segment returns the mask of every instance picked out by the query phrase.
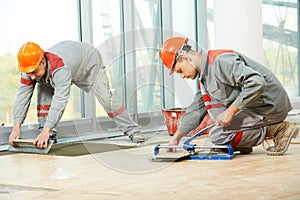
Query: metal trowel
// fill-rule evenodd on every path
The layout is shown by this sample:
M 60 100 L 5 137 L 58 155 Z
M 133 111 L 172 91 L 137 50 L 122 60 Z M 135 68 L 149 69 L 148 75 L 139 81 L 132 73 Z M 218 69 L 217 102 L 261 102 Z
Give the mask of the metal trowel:
M 46 149 L 43 149 L 39 148 L 35 145 L 33 143 L 34 140 L 32 139 L 15 139 L 14 141 L 15 147 L 11 146 L 10 146 L 8 150 L 14 152 L 19 152 L 32 153 L 43 154 L 47 154 L 50 150 L 54 142 L 53 140 L 48 140 L 48 145 Z

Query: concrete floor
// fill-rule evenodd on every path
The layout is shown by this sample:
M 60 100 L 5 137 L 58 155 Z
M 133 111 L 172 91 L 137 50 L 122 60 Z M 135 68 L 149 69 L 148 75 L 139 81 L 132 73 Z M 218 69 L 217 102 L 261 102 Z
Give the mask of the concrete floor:
M 186 160 L 178 162 L 150 162 L 149 159 L 153 152 L 153 145 L 166 143 L 171 139 L 166 132 L 148 133 L 149 141 L 141 146 L 131 143 L 127 137 L 120 137 L 90 142 L 82 144 L 78 143 L 66 146 L 54 146 L 49 155 L 41 155 L 16 153 L 0 156 L 1 163 L 0 168 L 0 200 L 12 199 L 29 200 L 66 199 L 145 199 L 234 199 L 253 200 L 261 199 L 265 200 L 284 199 L 300 199 L 300 144 L 291 144 L 289 150 L 285 156 L 267 156 L 261 145 L 256 147 L 251 155 L 238 155 L 232 160 L 225 161 L 201 160 Z M 203 145 L 209 142 L 205 135 L 196 141 Z M 85 148 L 85 153 L 75 153 L 76 148 L 78 152 Z M 299 143 L 300 137 L 292 142 Z M 74 152 L 69 154 L 65 152 Z

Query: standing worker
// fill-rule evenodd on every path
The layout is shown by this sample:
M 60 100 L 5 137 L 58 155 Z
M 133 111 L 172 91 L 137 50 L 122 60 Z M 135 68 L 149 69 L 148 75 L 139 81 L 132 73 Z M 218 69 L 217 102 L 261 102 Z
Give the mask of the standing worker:
M 36 84 L 37 86 L 37 106 L 39 127 L 41 131 L 39 135 L 35 138 L 34 143 L 38 148 L 47 148 L 47 143 L 54 130 L 61 118 L 66 107 L 70 94 L 71 85 L 74 84 L 86 92 L 92 91 L 106 111 L 109 117 L 111 117 L 124 134 L 128 135 L 131 140 L 136 143 L 144 142 L 145 138 L 141 134 L 138 125 L 131 118 L 125 107 L 121 104 L 110 90 L 110 88 L 104 66 L 102 62 L 102 57 L 98 50 L 92 46 L 86 43 L 71 41 L 64 41 L 55 45 L 45 52 L 36 44 L 32 42 L 25 43 L 20 49 L 18 53 L 18 68 L 21 73 L 21 77 L 14 108 L 14 125 L 9 138 L 9 144 L 14 146 L 13 140 L 21 137 L 20 128 L 27 114 L 33 92 Z
M 231 50 L 211 50 L 207 51 L 201 48 L 199 52 L 193 51 L 188 43 L 188 38 L 178 37 L 174 37 L 165 41 L 161 48 L 159 55 L 163 63 L 170 71 L 170 75 L 174 72 L 178 73 L 182 78 L 195 79 L 199 74 L 199 79 L 200 91 L 195 95 L 194 102 L 187 108 L 187 112 L 183 117 L 179 128 L 169 143 L 169 145 L 176 145 L 180 142 L 181 138 L 191 130 L 197 127 L 207 112 L 216 125 L 209 131 L 209 137 L 212 143 L 216 145 L 232 145 L 234 151 L 238 151 L 248 153 L 252 153 L 252 147 L 259 145 L 262 143 L 268 155 L 282 155 L 286 152 L 293 137 L 296 138 L 299 130 L 295 123 L 284 121 L 292 108 L 287 93 L 275 75 L 265 67 L 257 62 L 238 52 Z M 274 144 L 265 146 L 263 141 L 268 141 L 272 140 Z M 167 151 L 173 151 L 172 148 Z

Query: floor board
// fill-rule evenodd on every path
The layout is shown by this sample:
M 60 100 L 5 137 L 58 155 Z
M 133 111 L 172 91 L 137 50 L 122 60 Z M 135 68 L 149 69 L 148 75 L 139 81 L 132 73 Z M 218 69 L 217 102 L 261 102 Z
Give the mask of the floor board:
M 254 152 L 249 155 L 238 155 L 232 160 L 217 161 L 213 160 L 186 160 L 178 162 L 150 162 L 148 158 L 152 155 L 154 144 L 160 140 L 152 140 L 153 144 L 137 146 L 130 148 L 76 156 L 64 156 L 52 154 L 48 155 L 25 154 L 17 153 L 0 156 L 0 199 L 28 199 L 32 200 L 39 199 L 116 199 L 205 199 L 234 199 L 253 200 L 261 199 L 265 200 L 284 199 L 300 199 L 300 144 L 291 144 L 288 153 L 283 156 L 267 156 L 262 146 L 255 147 Z M 125 145 L 124 140 L 115 138 L 114 144 Z M 197 140 L 201 143 L 207 143 L 207 137 Z M 162 136 L 164 142 L 170 138 Z M 92 148 L 86 145 L 87 149 Z

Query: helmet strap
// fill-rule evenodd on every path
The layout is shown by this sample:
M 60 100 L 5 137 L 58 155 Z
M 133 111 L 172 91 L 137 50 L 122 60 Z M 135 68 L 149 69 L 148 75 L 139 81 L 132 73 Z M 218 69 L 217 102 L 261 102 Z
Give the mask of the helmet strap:
M 186 55 L 189 50 L 191 50 L 191 46 L 185 43 L 181 49 L 176 53 L 176 60 L 179 56 Z

